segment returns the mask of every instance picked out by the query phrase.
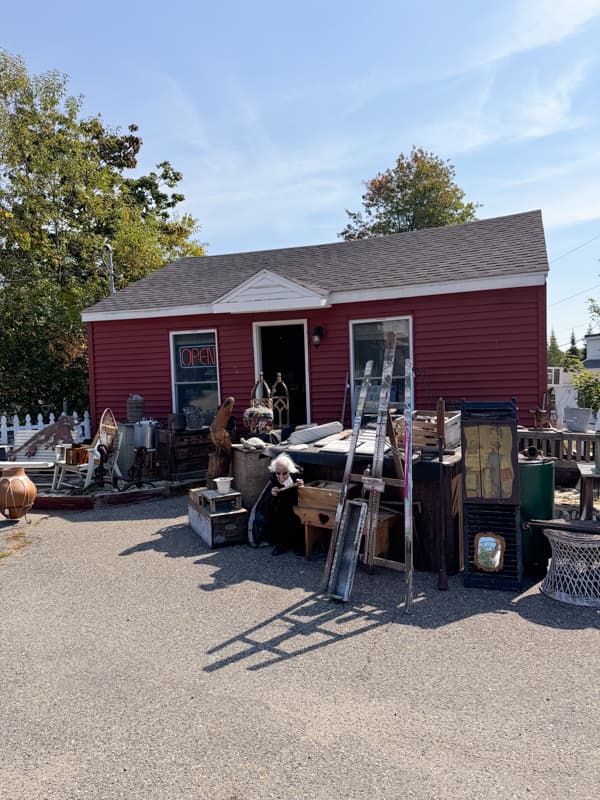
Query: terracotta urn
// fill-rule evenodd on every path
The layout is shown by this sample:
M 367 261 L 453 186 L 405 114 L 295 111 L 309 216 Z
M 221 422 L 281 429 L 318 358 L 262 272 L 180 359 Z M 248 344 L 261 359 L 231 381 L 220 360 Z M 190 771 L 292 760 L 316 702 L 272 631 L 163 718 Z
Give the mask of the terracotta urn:
M 0 478 L 0 513 L 8 519 L 18 519 L 24 516 L 33 505 L 37 494 L 36 486 L 26 474 L 23 467 L 8 467 L 2 469 L 2 474 Z

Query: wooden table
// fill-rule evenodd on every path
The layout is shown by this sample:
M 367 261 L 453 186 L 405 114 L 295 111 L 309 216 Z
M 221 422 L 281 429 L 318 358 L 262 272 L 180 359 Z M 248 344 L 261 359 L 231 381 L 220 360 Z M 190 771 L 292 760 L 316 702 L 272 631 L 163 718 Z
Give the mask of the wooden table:
M 593 506 L 594 488 L 600 485 L 600 472 L 597 472 L 594 463 L 578 463 L 577 466 L 580 477 L 580 518 L 583 520 L 593 520 Z

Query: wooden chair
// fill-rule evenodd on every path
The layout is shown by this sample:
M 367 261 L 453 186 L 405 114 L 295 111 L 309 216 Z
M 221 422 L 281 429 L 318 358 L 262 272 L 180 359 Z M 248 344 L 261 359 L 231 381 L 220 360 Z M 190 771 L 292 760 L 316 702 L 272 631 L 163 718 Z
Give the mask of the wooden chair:
M 66 474 L 75 474 L 85 490 L 95 482 L 97 469 L 102 465 L 105 471 L 101 478 L 103 483 L 112 483 L 122 476 L 117 463 L 122 436 L 113 413 L 110 409 L 106 409 L 103 414 L 96 435 L 88 448 L 86 461 L 82 464 L 72 463 L 67 453 L 72 448 L 71 444 L 58 445 L 52 485 L 53 490 L 59 490 Z

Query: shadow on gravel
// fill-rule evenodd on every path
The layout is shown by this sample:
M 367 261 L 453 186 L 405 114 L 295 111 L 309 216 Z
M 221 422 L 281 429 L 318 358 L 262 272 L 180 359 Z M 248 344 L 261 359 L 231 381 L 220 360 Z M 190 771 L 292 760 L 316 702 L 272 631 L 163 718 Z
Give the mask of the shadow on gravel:
M 572 630 L 582 630 L 586 628 L 600 628 L 600 611 L 592 608 L 572 605 L 556 601 L 540 593 L 527 595 L 513 601 L 512 608 L 523 618 L 533 623 L 557 629 Z
M 119 556 L 127 556 L 137 553 L 152 550 L 171 558 L 175 558 L 196 556 L 207 552 L 207 547 L 191 530 L 186 524 L 180 523 L 157 530 L 152 539 L 121 551 Z
M 248 603 L 256 602 L 256 583 L 282 590 L 302 590 L 306 594 L 303 598 L 208 650 L 207 654 L 216 660 L 203 668 L 205 672 L 213 672 L 240 662 L 245 662 L 248 670 L 256 671 L 362 634 L 377 627 L 391 624 L 423 629 L 438 629 L 478 615 L 516 614 L 532 624 L 567 630 L 575 630 L 598 626 L 600 615 L 593 609 L 564 605 L 543 595 L 535 583 L 524 593 L 465 588 L 460 575 L 450 577 L 448 592 L 437 591 L 437 577 L 434 573 L 416 572 L 414 576 L 413 603 L 410 613 L 405 612 L 405 574 L 383 569 L 369 575 L 360 564 L 357 570 L 350 602 L 342 603 L 330 599 L 322 594 L 324 554 L 310 562 L 289 552 L 276 558 L 271 555 L 271 548 L 253 548 L 245 544 L 211 550 L 184 522 L 159 529 L 149 540 L 120 552 L 121 556 L 152 550 L 169 558 L 197 557 L 193 564 L 209 570 L 210 580 L 197 586 L 204 592 L 226 592 L 242 583 L 247 584 Z
M 420 574 L 415 576 L 415 592 L 415 598 L 410 613 L 405 613 L 403 599 L 399 605 L 386 594 L 379 596 L 377 576 L 368 576 L 373 591 L 369 592 L 369 602 L 338 603 L 318 593 L 314 593 L 208 650 L 206 655 L 217 657 L 214 662 L 204 667 L 204 671 L 210 673 L 245 661 L 248 671 L 256 671 L 363 634 L 374 628 L 392 624 L 427 629 L 435 629 L 478 614 L 510 614 L 515 612 L 532 623 L 567 629 L 580 629 L 598 625 L 598 614 L 591 609 L 568 607 L 537 594 L 514 600 L 509 593 L 475 589 L 465 590 L 458 582 L 449 592 L 439 593 L 435 587 L 433 576 Z

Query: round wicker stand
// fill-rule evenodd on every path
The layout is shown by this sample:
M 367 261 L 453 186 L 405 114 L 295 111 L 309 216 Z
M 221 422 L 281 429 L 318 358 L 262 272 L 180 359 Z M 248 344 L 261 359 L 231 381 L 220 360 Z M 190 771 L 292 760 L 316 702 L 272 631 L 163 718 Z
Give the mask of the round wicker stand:
M 554 599 L 567 604 L 600 608 L 600 528 L 598 533 L 584 533 L 544 528 L 544 532 L 550 543 L 552 550 L 552 555 L 548 572 L 540 587 L 542 592 Z

